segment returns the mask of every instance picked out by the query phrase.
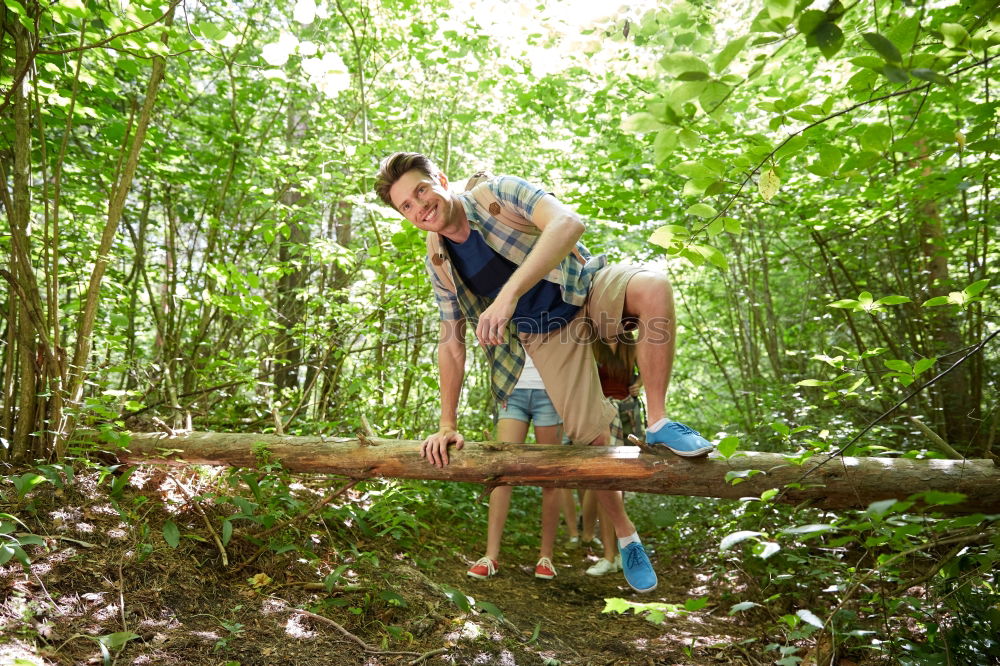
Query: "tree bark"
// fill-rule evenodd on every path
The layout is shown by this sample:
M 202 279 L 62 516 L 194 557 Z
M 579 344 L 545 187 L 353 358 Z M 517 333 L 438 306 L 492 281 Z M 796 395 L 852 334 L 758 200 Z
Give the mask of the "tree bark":
M 77 337 L 71 376 L 69 380 L 68 402 L 75 407 L 81 404 L 92 342 L 92 335 L 101 293 L 101 286 L 104 274 L 110 260 L 110 250 L 124 210 L 125 204 L 139 160 L 140 153 L 151 118 L 159 88 L 165 73 L 166 59 L 160 55 L 152 58 L 152 66 L 143 105 L 122 172 L 114 186 L 112 196 L 108 204 L 108 214 L 94 262 L 83 307 L 79 315 L 77 327 Z M 65 424 L 50 424 L 58 429 L 55 447 L 56 458 L 61 459 L 65 454 L 68 440 L 75 428 L 75 417 L 67 419 Z M 164 24 L 168 29 L 172 24 L 176 4 L 172 4 L 165 15 Z M 166 44 L 169 32 L 165 30 L 161 39 Z
M 793 504 L 806 503 L 825 509 L 864 508 L 874 501 L 907 498 L 919 491 L 962 492 L 968 497 L 964 503 L 939 507 L 949 513 L 1000 513 L 1000 469 L 990 460 L 923 460 L 880 458 L 838 458 L 820 466 L 821 455 L 798 467 L 781 454 L 746 452 L 726 460 L 716 454 L 707 458 L 691 459 L 642 453 L 638 447 L 561 447 L 468 441 L 463 451 L 451 451 L 451 465 L 438 469 L 419 457 L 420 442 L 376 439 L 367 440 L 229 433 L 195 432 L 170 438 L 161 433 L 133 433 L 128 449 L 118 454 L 123 461 L 135 463 L 203 464 L 254 468 L 263 461 L 278 462 L 290 471 L 337 474 L 355 478 L 403 478 L 508 485 L 610 489 L 662 494 L 727 498 L 758 497 L 766 490 L 797 483 L 801 486 L 778 495 L 777 500 Z M 736 485 L 726 482 L 727 473 L 751 469 L 763 471 Z M 95 433 L 77 435 L 97 440 Z

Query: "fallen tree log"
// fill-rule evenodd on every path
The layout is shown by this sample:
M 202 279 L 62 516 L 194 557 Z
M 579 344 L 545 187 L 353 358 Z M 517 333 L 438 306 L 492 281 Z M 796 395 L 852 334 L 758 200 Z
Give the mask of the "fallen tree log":
M 821 508 L 864 508 L 874 501 L 905 498 L 922 491 L 960 492 L 967 496 L 962 503 L 938 507 L 948 513 L 1000 513 L 1000 468 L 991 460 L 928 460 L 839 457 L 822 464 L 826 456 L 816 456 L 799 466 L 780 453 L 741 452 L 728 459 L 716 454 L 700 459 L 650 455 L 633 446 L 613 447 L 544 446 L 487 442 L 467 442 L 463 451 L 451 450 L 451 464 L 439 469 L 420 457 L 418 441 L 279 436 L 275 435 L 192 432 L 172 437 L 162 433 L 133 433 L 126 450 L 116 455 L 127 463 L 202 464 L 254 468 L 267 459 L 295 472 L 329 473 L 354 478 L 398 478 L 480 483 L 490 485 L 521 485 L 622 490 L 648 493 L 737 499 L 758 496 L 770 489 L 784 490 L 777 499 L 792 504 L 806 503 Z M 735 486 L 726 477 L 731 473 L 747 477 Z

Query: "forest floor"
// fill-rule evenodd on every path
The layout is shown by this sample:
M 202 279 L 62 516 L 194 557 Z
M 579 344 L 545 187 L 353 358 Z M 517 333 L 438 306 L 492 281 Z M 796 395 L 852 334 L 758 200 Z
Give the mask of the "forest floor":
M 640 596 L 627 587 L 620 573 L 594 578 L 583 573 L 600 555 L 587 549 L 556 550 L 557 577 L 549 582 L 532 577 L 538 547 L 535 535 L 517 535 L 531 521 L 531 511 L 511 520 L 499 576 L 477 581 L 464 573 L 483 546 L 485 527 L 481 512 L 475 521 L 440 511 L 403 549 L 391 536 L 363 537 L 347 545 L 332 534 L 301 532 L 330 563 L 342 564 L 336 582 L 327 589 L 322 582 L 335 566 L 323 567 L 293 550 L 254 557 L 259 549 L 236 530 L 226 548 L 227 565 L 201 514 L 184 497 L 199 480 L 189 471 L 179 485 L 180 472 L 138 468 L 112 502 L 109 481 L 98 485 L 98 472 L 78 473 L 75 483 L 57 489 L 47 483 L 14 502 L 10 485 L 1 487 L 0 511 L 14 514 L 28 530 L 45 538 L 47 545 L 26 547 L 33 564 L 28 572 L 12 559 L 0 568 L 0 664 L 171 664 L 227 666 L 285 663 L 296 666 L 328 664 L 767 664 L 777 660 L 777 651 L 765 652 L 767 638 L 752 626 L 753 613 L 730 616 L 732 585 L 693 567 L 687 549 L 716 548 L 715 544 L 666 545 L 664 533 L 645 537 L 661 581 L 653 593 Z M 602 612 L 611 597 L 638 602 L 684 605 L 688 599 L 707 598 L 707 605 L 695 611 L 668 612 L 660 625 L 648 621 L 645 614 Z M 161 530 L 168 519 L 179 525 L 179 545 L 169 548 Z M 204 499 L 198 504 L 218 522 L 228 512 Z M 364 502 L 364 493 L 351 489 L 342 501 Z

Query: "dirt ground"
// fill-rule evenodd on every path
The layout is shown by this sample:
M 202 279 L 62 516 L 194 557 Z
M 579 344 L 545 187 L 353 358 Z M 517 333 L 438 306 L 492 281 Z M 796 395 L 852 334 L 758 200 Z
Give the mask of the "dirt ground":
M 618 573 L 596 579 L 583 573 L 599 554 L 586 549 L 556 550 L 557 577 L 549 582 L 533 578 L 535 543 L 506 549 L 500 575 L 484 582 L 464 575 L 482 544 L 481 526 L 465 527 L 452 516 L 440 515 L 441 523 L 421 531 L 417 547 L 402 551 L 390 537 L 351 544 L 337 543 L 332 535 L 314 534 L 318 550 L 329 549 L 329 561 L 346 564 L 329 592 L 322 581 L 332 571 L 292 550 L 279 554 L 268 552 L 254 559 L 259 548 L 236 532 L 225 549 L 228 566 L 198 510 L 181 500 L 173 517 L 165 514 L 161 486 L 128 487 L 123 496 L 143 520 L 126 522 L 107 497 L 108 482 L 98 487 L 95 472 L 60 490 L 46 483 L 19 500 L 8 485 L 1 486 L 0 511 L 18 516 L 28 531 L 45 537 L 46 547 L 29 546 L 30 572 L 12 559 L 0 568 L 0 664 L 172 664 L 226 666 L 269 664 L 314 665 L 325 664 L 764 664 L 775 657 L 763 654 L 764 636 L 756 635 L 749 616 L 727 614 L 731 602 L 719 603 L 720 586 L 692 567 L 683 552 L 660 557 L 651 543 L 660 586 L 651 594 L 637 596 Z M 676 604 L 708 595 L 709 605 L 692 613 L 668 614 L 661 625 L 633 613 L 602 613 L 607 598 Z M 177 548 L 168 547 L 161 530 L 166 519 L 175 520 L 181 536 Z M 207 500 L 199 505 L 219 523 Z

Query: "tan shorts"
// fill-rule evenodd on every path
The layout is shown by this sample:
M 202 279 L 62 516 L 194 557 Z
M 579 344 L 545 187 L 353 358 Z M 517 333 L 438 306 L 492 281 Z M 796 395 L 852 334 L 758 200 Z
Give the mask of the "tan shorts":
M 586 303 L 577 316 L 564 327 L 548 333 L 519 335 L 522 344 L 536 366 L 552 402 L 563 421 L 565 431 L 574 444 L 589 444 L 603 434 L 609 433 L 610 425 L 617 414 L 617 409 L 603 394 L 592 349 L 594 338 L 610 339 L 626 330 L 622 318 L 626 289 L 631 278 L 648 269 L 625 265 L 610 265 L 596 272 Z

